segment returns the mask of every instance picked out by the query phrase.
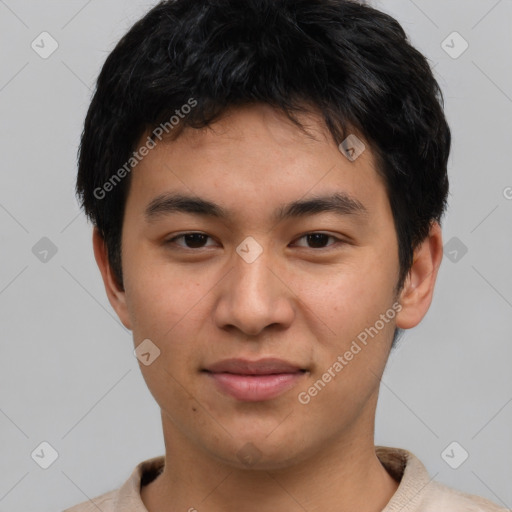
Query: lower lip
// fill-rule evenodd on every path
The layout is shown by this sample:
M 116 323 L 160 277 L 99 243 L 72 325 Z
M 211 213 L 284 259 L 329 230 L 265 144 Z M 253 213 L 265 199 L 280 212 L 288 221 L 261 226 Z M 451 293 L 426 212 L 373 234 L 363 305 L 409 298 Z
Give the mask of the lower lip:
M 304 375 L 304 371 L 303 372 L 289 373 L 265 375 L 245 375 L 225 373 L 207 373 L 214 381 L 219 390 L 239 400 L 246 401 L 262 401 L 271 399 L 276 397 L 295 386 Z

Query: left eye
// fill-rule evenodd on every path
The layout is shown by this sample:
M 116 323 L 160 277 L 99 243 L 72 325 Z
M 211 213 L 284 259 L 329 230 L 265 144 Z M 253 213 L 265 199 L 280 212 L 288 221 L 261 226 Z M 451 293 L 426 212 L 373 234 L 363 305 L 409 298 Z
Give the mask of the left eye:
M 328 239 L 332 239 L 338 242 L 342 242 L 341 240 L 331 235 L 323 233 L 310 233 L 300 237 L 298 240 L 307 239 L 307 242 L 313 244 L 313 247 L 308 247 L 313 249 L 318 248 L 323 248 L 324 244 Z M 334 243 L 330 245 L 335 245 Z
M 211 237 L 203 233 L 185 233 L 169 239 L 166 243 L 176 243 L 177 240 L 182 239 L 185 241 L 186 245 L 176 244 L 180 247 L 188 249 L 196 249 L 204 247 L 204 243 Z M 308 233 L 298 238 L 297 240 L 306 239 L 307 244 L 313 244 L 313 246 L 306 248 L 319 249 L 323 248 L 329 239 L 333 239 L 335 243 L 327 246 L 335 245 L 337 242 L 342 243 L 342 241 L 334 236 L 323 233 Z

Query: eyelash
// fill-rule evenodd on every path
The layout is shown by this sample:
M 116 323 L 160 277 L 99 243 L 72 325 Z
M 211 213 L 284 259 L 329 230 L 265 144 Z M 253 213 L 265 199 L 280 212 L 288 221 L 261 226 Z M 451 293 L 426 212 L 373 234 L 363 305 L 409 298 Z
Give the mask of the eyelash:
M 322 235 L 326 236 L 331 239 L 335 240 L 335 243 L 327 246 L 327 247 L 316 248 L 306 247 L 301 247 L 304 248 L 318 251 L 323 250 L 325 251 L 330 249 L 341 244 L 345 244 L 348 243 L 341 239 L 329 234 L 320 232 L 309 232 L 302 235 L 295 240 L 299 240 L 306 237 L 310 235 Z M 165 240 L 165 245 L 175 244 L 176 240 L 183 238 L 189 235 L 203 235 L 211 239 L 211 237 L 205 233 L 199 232 L 187 232 L 176 236 L 166 241 Z M 205 249 L 205 247 L 195 248 L 191 248 L 178 245 L 179 249 L 187 251 L 194 251 L 196 252 L 202 249 Z

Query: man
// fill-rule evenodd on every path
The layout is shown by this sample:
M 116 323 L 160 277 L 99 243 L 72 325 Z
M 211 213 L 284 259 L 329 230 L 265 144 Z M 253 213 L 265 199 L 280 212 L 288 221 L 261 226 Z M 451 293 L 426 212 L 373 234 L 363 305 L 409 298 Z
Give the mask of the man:
M 104 65 L 86 118 L 80 151 L 77 193 L 94 227 L 93 248 L 110 303 L 132 334 L 143 377 L 161 410 L 166 455 L 141 462 L 121 488 L 74 507 L 68 511 L 233 511 L 439 512 L 504 510 L 486 499 L 456 491 L 431 480 L 420 460 L 404 449 L 374 446 L 374 426 L 380 379 L 401 331 L 416 326 L 428 312 L 443 251 L 440 223 L 448 194 L 447 164 L 451 134 L 442 110 L 442 95 L 425 58 L 411 46 L 395 19 L 367 6 L 346 0 L 180 0 L 159 3 L 123 37 Z

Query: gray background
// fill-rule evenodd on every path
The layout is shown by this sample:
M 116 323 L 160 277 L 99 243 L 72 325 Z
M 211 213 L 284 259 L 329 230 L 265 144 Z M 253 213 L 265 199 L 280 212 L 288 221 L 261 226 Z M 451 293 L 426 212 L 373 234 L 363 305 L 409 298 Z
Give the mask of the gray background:
M 164 453 L 159 411 L 144 383 L 133 350 L 131 335 L 120 323 L 109 305 L 92 253 L 91 230 L 75 201 L 76 149 L 94 81 L 107 55 L 124 32 L 155 2 L 138 0 L 41 1 L 0 0 L 0 130 L 1 158 L 0 217 L 0 323 L 1 327 L 0 388 L 0 511 L 57 511 L 120 486 L 141 460 Z M 443 224 L 445 252 L 432 307 L 419 327 L 407 332 L 391 357 L 383 379 L 376 428 L 376 444 L 408 448 L 423 461 L 433 478 L 512 508 L 512 379 L 511 375 L 512 287 L 511 257 L 512 179 L 510 160 L 512 97 L 511 61 L 512 4 L 510 0 L 453 1 L 395 0 L 371 3 L 397 17 L 416 47 L 429 58 L 445 95 L 447 117 L 453 133 L 453 151 L 448 165 L 451 183 L 450 205 Z M 45 60 L 30 47 L 43 30 L 49 32 L 60 47 Z M 455 440 L 470 454 L 468 460 L 453 470 L 440 455 Z M 45 440 L 60 454 L 48 469 L 42 469 L 30 455 Z M 449 56 L 440 44 L 455 30 L 470 44 L 459 58 Z M 42 237 L 48 237 L 58 250 L 44 255 L 46 241 L 39 242 Z M 446 44 L 460 51 L 460 41 L 450 38 Z M 450 460 L 460 460 L 462 448 L 456 447 Z

